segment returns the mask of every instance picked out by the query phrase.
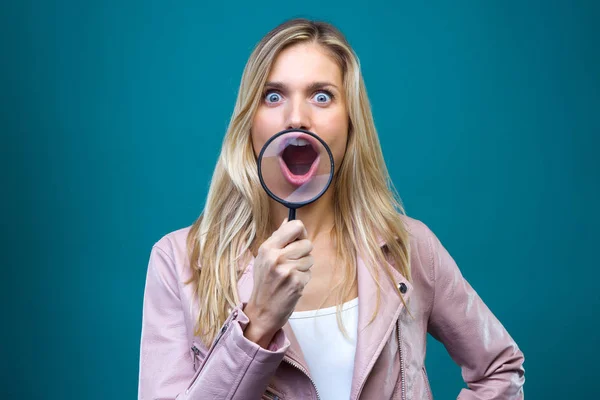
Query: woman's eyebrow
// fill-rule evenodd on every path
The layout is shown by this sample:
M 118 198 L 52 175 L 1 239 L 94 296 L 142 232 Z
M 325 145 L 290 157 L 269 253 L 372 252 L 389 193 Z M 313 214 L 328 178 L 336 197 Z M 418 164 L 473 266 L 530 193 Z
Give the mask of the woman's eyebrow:
M 334 84 L 329 82 L 323 81 L 317 81 L 319 82 L 314 82 L 310 84 L 306 87 L 306 92 L 312 92 L 316 90 L 325 88 L 326 87 L 332 87 L 339 91 L 339 88 Z M 270 81 L 265 84 L 265 88 L 279 90 L 283 92 L 290 90 L 287 85 L 281 82 Z
M 307 87 L 307 91 L 310 92 L 327 87 L 332 87 L 336 89 L 336 90 L 340 90 L 337 86 L 332 83 L 324 81 L 320 81 L 322 82 L 315 82 L 311 84 Z

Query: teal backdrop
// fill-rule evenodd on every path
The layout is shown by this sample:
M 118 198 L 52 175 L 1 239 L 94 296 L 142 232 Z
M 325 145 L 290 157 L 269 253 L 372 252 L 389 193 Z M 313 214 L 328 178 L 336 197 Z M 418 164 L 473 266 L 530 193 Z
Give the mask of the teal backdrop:
M 598 260 L 600 107 L 599 2 L 590 1 L 359 1 L 247 2 L 68 0 L 4 2 L 0 7 L 2 174 L 3 233 L 2 244 L 2 398 L 37 399 L 136 399 L 142 300 L 147 263 L 152 244 L 168 232 L 191 224 L 202 210 L 211 174 L 232 109 L 244 63 L 259 38 L 284 19 L 300 16 L 331 21 L 345 33 L 359 55 L 387 164 L 409 215 L 429 225 L 453 255 L 464 274 L 516 340 L 526 355 L 526 394 L 529 399 L 597 399 L 598 373 L 599 264 Z M 459 370 L 440 344 L 429 338 L 427 364 L 435 399 L 454 399 L 463 385 Z

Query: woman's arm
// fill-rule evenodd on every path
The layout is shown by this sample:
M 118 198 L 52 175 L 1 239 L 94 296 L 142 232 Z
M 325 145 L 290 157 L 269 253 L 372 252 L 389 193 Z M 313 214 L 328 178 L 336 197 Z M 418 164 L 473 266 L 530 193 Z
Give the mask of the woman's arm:
M 436 236 L 431 231 L 429 240 L 434 280 L 434 297 L 432 310 L 429 320 L 429 333 L 443 344 L 452 358 L 462 368 L 462 376 L 469 389 L 463 389 L 457 397 L 461 400 L 512 400 L 523 399 L 524 371 L 523 367 L 524 357 L 517 345 L 500 322 L 487 307 L 475 291 L 463 277 L 455 262 Z
M 183 308 L 190 306 L 180 301 L 178 276 L 173 258 L 166 251 L 155 245 L 151 252 L 146 281 L 143 310 L 138 396 L 139 400 L 174 399 L 182 400 L 209 399 L 237 399 L 260 398 L 277 367 L 282 360 L 289 343 L 281 330 L 274 337 L 271 348 L 278 349 L 273 351 L 266 350 L 244 337 L 243 330 L 249 321 L 240 305 L 234 309 L 198 369 L 194 371 L 193 362 Z

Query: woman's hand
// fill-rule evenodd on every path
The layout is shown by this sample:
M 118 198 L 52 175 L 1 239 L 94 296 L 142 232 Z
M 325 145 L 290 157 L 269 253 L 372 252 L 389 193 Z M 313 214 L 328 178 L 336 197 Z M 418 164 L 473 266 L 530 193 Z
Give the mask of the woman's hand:
M 311 274 L 310 269 L 314 262 L 311 252 L 314 246 L 307 238 L 307 232 L 301 220 L 286 221 L 259 247 L 257 256 L 254 263 L 254 287 L 250 298 L 244 310 L 250 321 L 244 332 L 245 336 L 262 347 L 267 348 L 274 335 L 288 320 L 302 294 L 304 288 L 309 281 Z

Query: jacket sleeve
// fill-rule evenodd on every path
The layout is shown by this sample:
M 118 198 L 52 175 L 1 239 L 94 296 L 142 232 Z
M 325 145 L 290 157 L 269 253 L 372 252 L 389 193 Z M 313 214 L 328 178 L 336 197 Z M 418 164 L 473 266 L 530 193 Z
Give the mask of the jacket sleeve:
M 143 308 L 138 395 L 138 400 L 152 400 L 249 399 L 260 398 L 277 367 L 282 360 L 289 343 L 282 330 L 277 332 L 268 350 L 246 339 L 242 333 L 249 321 L 243 310 L 243 304 L 238 305 L 231 313 L 198 368 L 194 371 L 194 363 L 185 320 L 184 307 L 191 307 L 180 300 L 179 279 L 172 256 L 155 245 L 151 251 L 146 280 Z
M 433 268 L 434 286 L 433 304 L 429 320 L 429 333 L 444 345 L 452 359 L 461 367 L 463 379 L 469 388 L 460 391 L 458 400 L 516 400 L 524 398 L 523 389 L 524 381 L 523 354 L 501 323 L 492 313 L 475 291 L 463 277 L 456 263 L 434 234 L 430 231 L 429 243 Z

